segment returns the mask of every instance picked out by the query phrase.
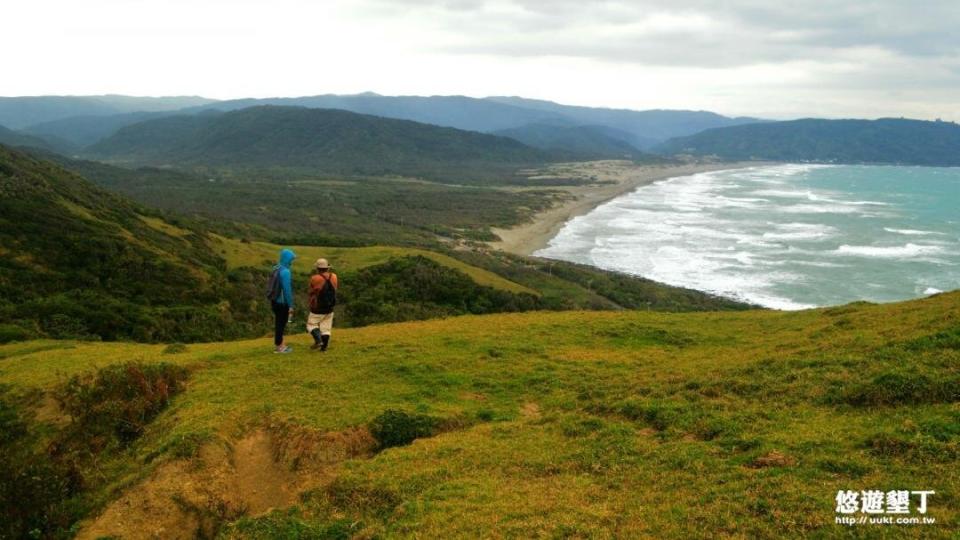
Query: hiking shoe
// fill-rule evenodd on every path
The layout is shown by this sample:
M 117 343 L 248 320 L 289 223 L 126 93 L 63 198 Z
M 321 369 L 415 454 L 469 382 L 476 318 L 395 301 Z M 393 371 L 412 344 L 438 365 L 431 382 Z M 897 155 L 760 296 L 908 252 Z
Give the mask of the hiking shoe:
M 315 343 L 309 348 L 312 350 L 322 350 L 321 348 L 321 344 L 319 343 Z
M 281 354 L 292 353 L 293 351 L 292 347 L 290 346 L 286 346 L 282 349 L 278 349 L 273 352 L 276 354 Z

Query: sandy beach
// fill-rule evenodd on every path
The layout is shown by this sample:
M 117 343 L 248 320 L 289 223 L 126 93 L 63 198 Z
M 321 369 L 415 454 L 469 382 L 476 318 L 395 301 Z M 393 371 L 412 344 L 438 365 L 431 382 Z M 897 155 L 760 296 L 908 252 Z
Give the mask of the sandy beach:
M 591 184 L 577 186 L 549 188 L 569 192 L 571 199 L 535 215 L 532 221 L 509 229 L 491 229 L 502 240 L 488 244 L 493 248 L 520 255 L 529 255 L 547 246 L 550 241 L 570 219 L 587 213 L 598 206 L 612 199 L 659 180 L 703 172 L 749 167 L 765 164 L 756 162 L 714 163 L 704 163 L 677 165 L 640 165 L 627 161 L 597 161 L 556 165 L 545 170 L 540 177 L 553 176 L 560 178 L 582 178 L 594 180 Z

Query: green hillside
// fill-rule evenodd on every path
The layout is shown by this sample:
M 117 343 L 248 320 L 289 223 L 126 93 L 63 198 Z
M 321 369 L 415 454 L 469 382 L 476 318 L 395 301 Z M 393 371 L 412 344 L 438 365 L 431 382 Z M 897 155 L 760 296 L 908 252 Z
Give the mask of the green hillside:
M 97 158 L 149 164 L 199 165 L 241 167 L 303 167 L 330 172 L 357 174 L 426 174 L 439 168 L 455 167 L 468 169 L 480 165 L 525 165 L 551 161 L 552 155 L 507 138 L 400 120 L 389 119 L 337 110 L 270 106 L 259 106 L 225 113 L 209 112 L 193 116 L 176 116 L 146 121 L 122 128 L 110 137 L 89 148 L 89 154 Z
M 280 245 L 214 235 L 205 223 L 165 216 L 95 187 L 85 179 L 53 163 L 0 147 L 0 322 L 0 342 L 41 337 L 151 341 L 212 341 L 261 335 L 269 331 L 269 312 L 262 291 Z M 552 309 L 619 309 L 635 307 L 674 311 L 705 309 L 743 309 L 745 305 L 697 292 L 588 269 L 565 279 L 554 275 L 553 269 L 531 269 L 531 262 L 517 259 L 498 264 L 493 255 L 446 253 L 411 246 L 323 247 L 286 242 L 302 254 L 297 266 L 299 306 L 306 306 L 305 289 L 310 262 L 323 255 L 335 261 L 344 280 L 339 325 L 349 326 L 457 315 Z M 284 200 L 264 209 L 265 200 L 249 201 L 268 224 L 285 213 L 295 227 L 272 232 L 249 225 L 220 223 L 219 228 L 243 233 L 284 234 L 319 240 L 306 232 L 327 229 L 311 219 L 317 209 L 304 206 L 301 221 L 294 221 Z M 190 185 L 207 186 L 208 182 L 174 172 L 154 170 L 143 178 L 145 187 L 166 185 L 178 179 Z M 484 211 L 474 207 L 484 200 L 474 194 L 507 192 L 459 190 L 459 202 L 478 216 Z M 102 181 L 100 174 L 113 175 L 117 169 L 89 163 L 80 168 Z M 406 208 L 424 219 L 435 219 L 422 204 Z M 350 240 L 350 225 L 337 223 L 336 234 Z M 418 225 L 400 220 L 395 230 L 407 231 Z M 222 193 L 236 199 L 243 191 L 227 187 Z M 197 197 L 206 204 L 218 204 L 216 199 Z M 182 213 L 190 209 L 185 203 L 176 209 Z M 411 276 L 408 281 L 398 280 L 397 274 Z M 384 230 L 375 237 L 390 239 Z M 458 211 L 448 207 L 445 216 Z
M 754 124 L 712 129 L 690 136 L 673 139 L 656 148 L 658 152 L 666 154 L 688 154 L 714 156 L 731 160 L 807 161 L 837 163 L 858 163 L 901 164 L 935 166 L 960 166 L 960 126 L 952 122 L 934 122 L 889 118 L 876 120 L 832 120 L 812 119 Z
M 510 292 L 538 295 L 537 291 L 506 279 L 490 271 L 464 263 L 452 257 L 423 249 L 386 246 L 372 246 L 352 248 L 341 247 L 294 246 L 298 257 L 293 266 L 294 270 L 304 274 L 309 273 L 315 260 L 322 257 L 336 262 L 337 272 L 354 271 L 384 263 L 393 258 L 416 256 L 425 257 L 445 266 L 456 269 L 470 277 L 478 284 Z M 229 267 L 236 268 L 274 264 L 279 246 L 263 242 L 242 242 L 217 235 L 211 235 L 211 245 L 215 251 L 224 257 Z
M 13 491 L 0 481 L 3 532 L 16 536 L 27 527 L 54 538 L 77 522 L 78 539 L 148 533 L 167 538 L 348 538 L 475 537 L 682 538 L 709 536 L 741 538 L 821 537 L 954 538 L 960 510 L 956 495 L 960 486 L 960 292 L 897 304 L 860 304 L 812 311 L 671 314 L 566 312 L 467 317 L 336 331 L 330 352 L 310 354 L 305 334 L 294 338 L 295 353 L 279 358 L 265 339 L 174 348 L 157 345 L 39 341 L 0 346 L 4 471 L 28 471 L 31 489 Z M 838 490 L 933 490 L 927 514 L 937 525 L 848 527 L 834 523 Z M 137 422 L 121 423 L 109 411 L 120 411 Z M 95 462 L 84 451 L 97 447 Z
M 66 141 L 76 146 L 77 149 L 89 146 L 113 134 L 122 127 L 150 119 L 177 114 L 173 112 L 144 112 L 140 111 L 108 115 L 90 115 L 72 116 L 39 123 L 28 126 L 20 130 L 24 133 L 46 138 L 54 138 Z
M 568 151 L 586 156 L 620 159 L 635 159 L 643 156 L 642 152 L 626 141 L 632 136 L 624 131 L 618 138 L 609 132 L 616 130 L 596 126 L 573 126 L 542 124 L 531 124 L 524 126 L 496 131 L 494 134 L 514 139 L 532 147 L 548 150 Z
M 95 187 L 84 179 L 57 166 L 0 146 L 0 329 L 0 341 L 38 335 L 51 337 L 156 340 L 197 339 L 204 334 L 210 339 L 223 339 L 251 335 L 255 328 L 243 312 L 224 313 L 222 301 L 237 300 L 240 291 L 229 285 L 222 260 L 211 252 L 202 233 L 183 229 L 164 229 L 155 214 L 116 195 Z
M 93 339 L 132 339 L 144 341 L 208 341 L 258 335 L 268 331 L 261 289 L 280 246 L 243 243 L 212 234 L 188 225 L 172 224 L 153 212 L 98 188 L 51 163 L 0 147 L 0 308 L 0 341 L 41 336 Z M 509 311 L 513 295 L 536 297 L 536 292 L 486 271 L 433 252 L 400 248 L 360 248 L 355 256 L 343 249 L 304 248 L 303 263 L 322 254 L 342 259 L 349 283 L 353 273 L 372 266 L 384 265 L 393 258 L 422 256 L 436 263 L 432 268 L 437 283 L 456 283 L 460 292 L 483 296 L 488 288 L 503 291 L 504 298 L 482 311 Z M 471 312 L 457 303 L 450 307 L 441 299 L 433 313 L 424 312 L 413 318 Z M 259 258 L 238 263 L 241 254 L 247 257 L 255 245 Z M 364 297 L 347 286 L 343 293 L 358 302 Z M 364 323 L 393 320 L 366 317 Z M 392 298 L 379 298 L 382 304 L 392 305 Z M 532 299 L 524 309 L 539 307 Z M 364 283 L 375 290 L 377 281 Z
M 1 125 L 0 126 L 0 144 L 13 147 L 28 147 L 46 150 L 55 150 L 64 146 L 51 143 L 51 142 L 41 137 L 11 130 Z

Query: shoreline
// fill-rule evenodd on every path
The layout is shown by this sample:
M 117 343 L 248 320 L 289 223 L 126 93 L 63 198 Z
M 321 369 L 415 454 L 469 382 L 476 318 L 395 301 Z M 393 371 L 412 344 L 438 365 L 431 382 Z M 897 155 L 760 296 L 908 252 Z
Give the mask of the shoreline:
M 569 220 L 588 213 L 597 207 L 618 197 L 655 182 L 671 178 L 712 171 L 738 169 L 773 164 L 769 162 L 706 163 L 679 165 L 638 165 L 624 161 L 597 161 L 559 165 L 547 170 L 558 176 L 570 177 L 593 178 L 599 183 L 577 186 L 550 188 L 566 192 L 573 198 L 536 214 L 531 221 L 508 229 L 490 228 L 501 240 L 487 243 L 491 248 L 518 255 L 528 256 L 546 247 Z

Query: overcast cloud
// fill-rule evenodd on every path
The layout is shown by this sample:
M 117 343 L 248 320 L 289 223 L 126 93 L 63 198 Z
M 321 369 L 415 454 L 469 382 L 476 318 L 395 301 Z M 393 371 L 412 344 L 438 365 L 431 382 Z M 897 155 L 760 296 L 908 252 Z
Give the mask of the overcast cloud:
M 855 1 L 796 0 L 789 2 L 746 0 L 599 1 L 581 0 L 357 0 L 231 0 L 36 0 L 5 5 L 0 44 L 5 53 L 1 95 L 120 93 L 144 95 L 196 94 L 220 98 L 375 91 L 386 94 L 520 95 L 575 104 L 616 107 L 710 109 L 726 114 L 788 118 L 808 116 L 847 117 L 901 116 L 960 120 L 960 1 Z

